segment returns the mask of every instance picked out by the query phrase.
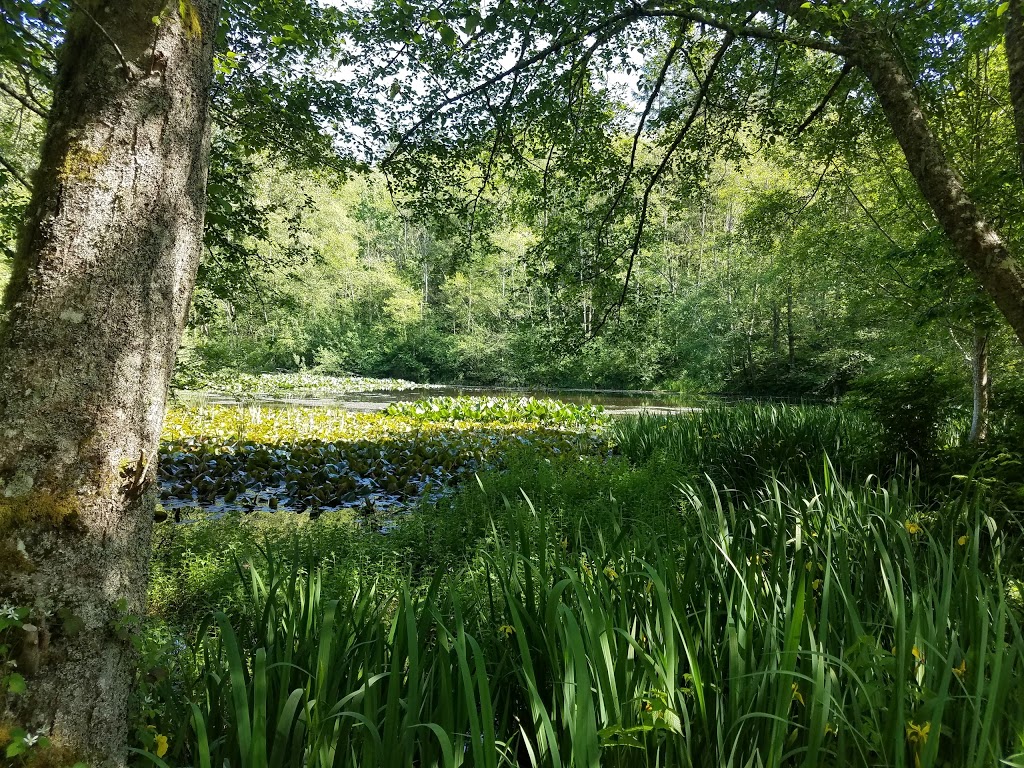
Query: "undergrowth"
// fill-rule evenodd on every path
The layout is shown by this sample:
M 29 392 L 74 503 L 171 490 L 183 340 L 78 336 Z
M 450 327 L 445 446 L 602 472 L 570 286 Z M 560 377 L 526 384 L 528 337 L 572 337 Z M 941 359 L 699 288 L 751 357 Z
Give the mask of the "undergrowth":
M 543 456 L 526 448 L 509 455 L 504 472 L 488 472 L 437 505 L 422 505 L 385 535 L 359 527 L 337 512 L 314 521 L 259 515 L 160 528 L 155 549 L 153 649 L 140 683 L 141 731 L 166 737 L 169 765 L 230 766 L 984 766 L 1024 764 L 1024 636 L 1021 631 L 1021 569 L 1014 531 L 1004 529 L 983 482 L 968 476 L 942 494 L 909 473 L 877 472 L 886 462 L 869 440 L 872 426 L 847 415 L 774 408 L 635 420 L 618 425 L 618 456 Z

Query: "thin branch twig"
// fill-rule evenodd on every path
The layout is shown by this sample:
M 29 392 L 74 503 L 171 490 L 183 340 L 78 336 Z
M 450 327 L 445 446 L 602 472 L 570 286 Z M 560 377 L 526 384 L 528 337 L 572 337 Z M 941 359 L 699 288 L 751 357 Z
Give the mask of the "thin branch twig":
M 811 112 L 795 131 L 794 135 L 798 137 L 823 113 L 825 109 L 837 92 L 846 75 L 853 69 L 853 64 L 847 61 L 833 84 L 825 95 L 822 100 Z
M 710 64 L 686 121 L 664 154 L 659 165 L 649 180 L 645 189 L 635 232 L 628 259 L 626 274 L 624 278 L 620 297 L 604 311 L 597 324 L 592 327 L 590 338 L 594 337 L 607 321 L 613 311 L 622 307 L 625 302 L 636 260 L 641 247 L 647 219 L 650 197 L 655 186 L 665 172 L 675 152 L 681 144 L 699 115 L 717 70 L 729 48 L 737 37 L 732 32 L 726 31 L 723 41 Z
M 0 80 L 0 91 L 15 99 L 24 107 L 44 119 L 48 119 L 48 112 L 38 106 L 27 96 L 20 94 L 12 87 L 2 80 Z
M 79 11 L 91 21 L 111 45 L 117 54 L 123 68 L 125 77 L 128 81 L 132 79 L 132 69 L 119 46 L 103 25 L 76 0 L 69 0 Z
M 24 175 L 11 163 L 2 156 L 4 155 L 0 155 L 0 165 L 23 186 L 30 192 L 34 191 L 32 185 Z

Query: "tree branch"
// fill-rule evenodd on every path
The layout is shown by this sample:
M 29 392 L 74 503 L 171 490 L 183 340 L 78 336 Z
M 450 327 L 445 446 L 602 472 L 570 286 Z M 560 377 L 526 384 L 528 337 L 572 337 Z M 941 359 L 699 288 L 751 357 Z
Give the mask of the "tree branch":
M 613 311 L 622 307 L 626 301 L 627 293 L 637 257 L 641 248 L 643 236 L 646 226 L 650 197 L 655 186 L 667 169 L 672 157 L 686 136 L 699 115 L 703 104 L 707 96 L 716 71 L 736 37 L 732 32 L 727 31 L 722 43 L 709 66 L 690 112 L 682 128 L 677 134 L 663 156 L 659 165 L 647 183 L 642 200 L 640 213 L 629 254 L 626 273 L 619 298 L 604 311 L 600 319 L 592 328 L 590 338 L 594 337 L 607 321 Z
M 483 91 L 510 76 L 520 72 L 558 52 L 616 24 L 626 20 L 634 20 L 644 17 L 647 6 L 637 6 L 631 9 L 612 15 L 600 23 L 588 29 L 557 40 L 538 52 L 526 58 L 520 58 L 511 66 L 487 78 L 471 88 L 448 97 L 429 110 L 402 134 L 395 147 L 381 163 L 381 167 L 385 167 L 394 161 L 403 149 L 411 136 L 449 107 Z
M 30 192 L 34 191 L 32 185 L 26 177 L 11 163 L 2 155 L 0 155 L 0 165 L 27 190 Z
M 119 46 L 104 26 L 97 21 L 77 0 L 69 0 L 69 2 L 91 22 L 101 33 L 114 49 L 123 67 L 125 79 L 132 79 L 132 69 Z
M 844 58 L 849 52 L 847 46 L 818 37 L 811 37 L 792 34 L 786 31 L 755 25 L 750 25 L 748 21 L 737 23 L 701 13 L 691 9 L 654 8 L 645 10 L 643 16 L 650 18 L 677 18 L 701 24 L 733 35 L 738 38 L 750 38 L 802 47 L 834 54 Z
M 794 135 L 798 137 L 821 115 L 837 92 L 846 75 L 853 69 L 853 65 L 850 61 L 846 61 L 840 73 L 830 88 L 821 101 L 795 130 Z
M 15 99 L 24 107 L 44 119 L 48 119 L 48 112 L 38 106 L 28 97 L 19 93 L 4 81 L 0 79 L 0 91 Z
M 888 232 L 880 223 L 855 192 L 850 182 L 847 178 L 845 174 L 840 174 L 840 178 L 846 188 L 874 226 L 894 247 L 901 250 L 905 250 Z
M 622 200 L 630 182 L 635 168 L 636 157 L 640 141 L 647 119 L 664 84 L 672 63 L 682 46 L 682 38 L 678 36 L 668 52 L 647 100 L 634 134 L 630 160 L 617 191 L 598 229 L 597 236 L 598 250 L 603 239 L 603 233 Z

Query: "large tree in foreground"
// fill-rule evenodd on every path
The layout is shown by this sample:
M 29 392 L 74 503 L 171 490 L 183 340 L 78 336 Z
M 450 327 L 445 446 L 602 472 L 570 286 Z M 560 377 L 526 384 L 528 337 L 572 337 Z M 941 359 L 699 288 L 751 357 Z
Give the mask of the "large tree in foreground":
M 46 138 L 4 308 L 0 348 L 0 599 L 32 609 L 16 651 L 28 692 L 7 698 L 4 721 L 50 737 L 56 765 L 84 760 L 93 765 L 122 764 L 126 754 L 126 700 L 132 673 L 131 655 L 117 623 L 144 606 L 154 495 L 151 487 L 167 389 L 201 250 L 208 154 L 208 111 L 219 0 L 83 0 L 74 3 L 60 56 Z

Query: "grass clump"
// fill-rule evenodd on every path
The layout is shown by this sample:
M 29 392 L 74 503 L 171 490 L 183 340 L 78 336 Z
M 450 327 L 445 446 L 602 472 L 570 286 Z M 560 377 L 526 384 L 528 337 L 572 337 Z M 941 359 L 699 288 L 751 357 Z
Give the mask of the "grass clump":
M 850 477 L 884 473 L 894 466 L 896 457 L 882 449 L 881 430 L 868 416 L 853 410 L 826 406 L 738 405 L 734 406 L 712 406 L 677 416 L 639 415 L 615 421 L 612 428 L 612 438 L 624 455 L 638 465 L 656 459 L 677 466 L 682 473 L 692 477 L 710 476 L 716 484 L 735 489 L 749 488 L 771 475 L 794 480 L 806 479 L 809 472 L 820 478 L 823 470 L 822 456 L 830 456 L 834 466 Z

